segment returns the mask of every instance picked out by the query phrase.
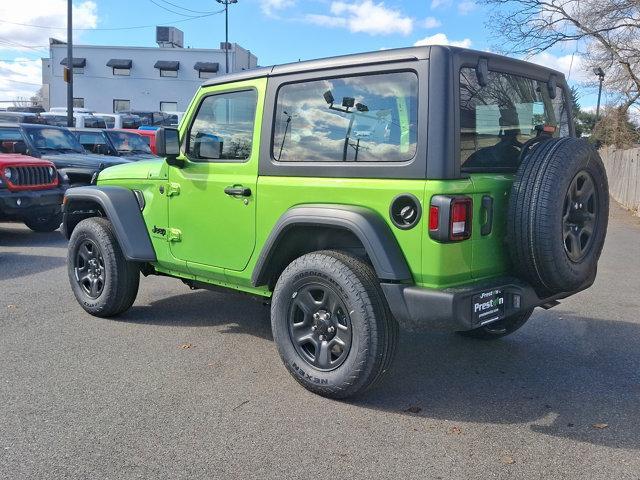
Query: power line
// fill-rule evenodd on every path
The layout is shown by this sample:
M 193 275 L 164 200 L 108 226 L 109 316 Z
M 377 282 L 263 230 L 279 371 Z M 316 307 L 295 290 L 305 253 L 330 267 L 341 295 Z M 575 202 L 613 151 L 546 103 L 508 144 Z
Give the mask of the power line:
M 174 7 L 190 12 L 198 14 L 210 14 L 215 12 L 209 11 L 198 11 L 192 10 L 187 8 L 173 3 L 168 1 L 169 0 L 159 0 Z
M 154 24 L 123 27 L 101 28 L 73 28 L 74 31 L 114 31 L 131 30 L 149 28 L 154 28 L 158 25 L 172 25 L 208 17 L 219 14 L 224 12 L 224 9 L 208 14 L 206 14 L 183 19 L 160 22 Z M 58 27 L 39 25 L 19 23 L 20 22 L 12 22 L 4 20 L 0 20 L 0 23 L 35 28 L 51 30 L 66 30 L 66 27 Z
M 4 78 L 3 81 L 6 81 L 14 83 L 29 85 L 36 86 L 42 86 L 42 84 L 27 82 Z
M 162 9 L 171 13 L 179 15 L 190 18 L 194 18 L 196 16 L 188 14 L 173 10 L 158 3 L 157 3 L 153 0 L 149 0 L 152 4 Z

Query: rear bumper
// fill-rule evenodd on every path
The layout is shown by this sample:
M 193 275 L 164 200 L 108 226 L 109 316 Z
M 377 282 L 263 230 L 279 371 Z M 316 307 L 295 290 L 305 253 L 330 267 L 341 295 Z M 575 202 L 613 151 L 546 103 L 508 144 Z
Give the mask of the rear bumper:
M 474 305 L 473 297 L 489 290 L 501 290 L 504 294 L 504 314 L 502 318 L 539 306 L 550 308 L 555 305 L 557 300 L 570 296 L 591 286 L 595 279 L 595 271 L 593 276 L 579 288 L 573 291 L 560 293 L 547 297 L 540 297 L 530 285 L 514 277 L 500 277 L 485 281 L 471 283 L 449 289 L 431 289 L 403 284 L 382 283 L 381 285 L 392 313 L 401 326 L 407 330 L 414 331 L 419 330 L 462 331 L 477 328 L 486 323 L 476 318 L 473 313 Z
M 64 192 L 64 188 L 58 187 L 50 190 L 20 191 L 13 192 L 6 189 L 0 190 L 0 218 L 6 220 L 21 220 L 42 215 L 52 215 L 60 212 Z

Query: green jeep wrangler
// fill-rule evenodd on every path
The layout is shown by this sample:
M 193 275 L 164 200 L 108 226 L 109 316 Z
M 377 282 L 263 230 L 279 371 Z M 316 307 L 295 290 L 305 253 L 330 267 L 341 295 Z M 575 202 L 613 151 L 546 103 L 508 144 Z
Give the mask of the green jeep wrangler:
M 273 337 L 287 370 L 306 388 L 325 397 L 346 398 L 373 384 L 389 367 L 397 341 L 398 326 L 411 330 L 447 330 L 480 339 L 495 339 L 514 332 L 526 322 L 535 307 L 547 308 L 593 284 L 607 228 L 608 184 L 601 158 L 585 141 L 575 138 L 567 85 L 562 73 L 515 59 L 453 47 L 433 46 L 381 51 L 256 69 L 217 77 L 201 85 L 178 128 L 157 131 L 158 154 L 165 158 L 111 167 L 101 172 L 95 186 L 69 189 L 65 197 L 63 227 L 69 241 L 68 269 L 71 286 L 80 305 L 93 316 L 110 317 L 130 309 L 137 295 L 140 274 L 173 276 L 192 288 L 228 289 L 246 293 L 270 302 Z

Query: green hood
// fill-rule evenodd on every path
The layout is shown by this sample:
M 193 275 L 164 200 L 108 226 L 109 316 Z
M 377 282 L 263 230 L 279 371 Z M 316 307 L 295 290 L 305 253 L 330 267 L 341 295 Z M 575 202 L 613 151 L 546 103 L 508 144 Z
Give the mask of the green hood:
M 166 165 L 164 159 L 157 159 L 145 160 L 109 167 L 102 171 L 99 175 L 99 181 L 104 180 L 136 179 L 159 178 L 164 165 Z

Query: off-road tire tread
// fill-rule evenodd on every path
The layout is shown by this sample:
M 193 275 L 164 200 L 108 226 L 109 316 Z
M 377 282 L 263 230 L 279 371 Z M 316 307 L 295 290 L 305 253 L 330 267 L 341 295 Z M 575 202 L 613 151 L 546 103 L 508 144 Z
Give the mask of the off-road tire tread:
M 104 299 L 100 297 L 100 304 L 92 308 L 86 305 L 78 298 L 80 305 L 89 313 L 95 316 L 107 318 L 121 314 L 132 306 L 136 298 L 139 286 L 140 269 L 137 264 L 127 261 L 123 254 L 114 232 L 111 222 L 107 218 L 97 217 L 82 220 L 74 230 L 69 242 L 68 265 L 70 281 L 75 294 L 77 286 L 73 277 L 74 247 L 78 237 L 87 232 L 99 246 L 106 264 L 108 263 L 113 266 L 107 276 L 107 282 L 115 288 L 107 288 L 106 284 L 102 294 L 107 295 Z
M 564 137 L 543 142 L 530 151 L 525 157 L 514 178 L 508 209 L 507 238 L 510 255 L 516 273 L 531 284 L 540 295 L 549 295 L 578 288 L 586 279 L 576 274 L 574 278 L 557 264 L 557 251 L 564 246 L 558 244 L 556 236 L 552 234 L 555 227 L 557 208 L 563 208 L 553 201 L 558 192 L 558 179 L 563 177 L 574 156 L 581 154 L 589 155 L 591 147 L 583 140 L 570 137 Z M 589 266 L 595 268 L 602 249 L 606 228 L 606 217 L 608 213 L 608 189 L 606 175 L 602 162 L 597 153 L 590 157 L 589 165 L 599 170 L 598 178 L 593 178 L 596 183 L 601 180 L 604 186 L 598 197 L 602 204 L 599 214 L 603 217 L 594 253 L 585 260 L 594 264 Z
M 298 271 L 315 271 L 322 270 L 322 274 L 342 280 L 359 299 L 360 306 L 350 305 L 349 308 L 357 308 L 374 313 L 369 318 L 373 320 L 365 325 L 366 330 L 363 337 L 367 337 L 370 343 L 362 349 L 362 359 L 349 373 L 345 380 L 340 384 L 320 385 L 303 380 L 294 370 L 280 347 L 278 349 L 283 362 L 292 375 L 302 386 L 315 393 L 327 397 L 339 399 L 353 396 L 362 392 L 376 383 L 388 369 L 393 359 L 398 335 L 398 325 L 390 312 L 378 280 L 370 264 L 345 252 L 333 250 L 311 252 L 296 259 L 282 273 L 276 285 L 272 304 L 276 304 L 280 291 L 278 284 L 283 285 Z M 272 317 L 272 322 L 276 320 Z

